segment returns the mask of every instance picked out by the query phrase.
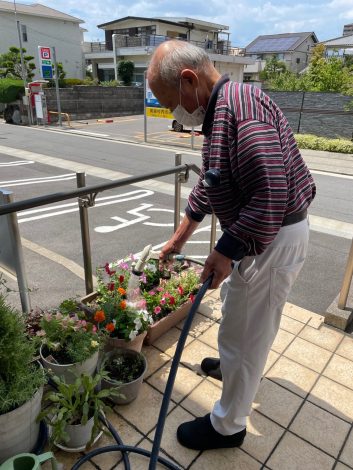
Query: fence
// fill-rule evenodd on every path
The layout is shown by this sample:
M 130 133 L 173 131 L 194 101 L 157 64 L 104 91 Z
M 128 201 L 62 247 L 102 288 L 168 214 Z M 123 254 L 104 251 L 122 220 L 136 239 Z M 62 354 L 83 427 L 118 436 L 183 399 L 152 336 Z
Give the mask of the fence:
M 198 174 L 200 170 L 195 164 L 181 164 L 181 154 L 175 154 L 175 166 L 158 172 L 150 173 L 137 176 L 129 177 L 103 184 L 89 186 L 85 186 L 85 173 L 76 173 L 77 185 L 77 189 L 75 190 L 52 194 L 47 195 L 16 202 L 0 205 L 0 217 L 9 215 L 17 217 L 17 212 L 74 198 L 78 198 L 83 259 L 84 266 L 86 294 L 93 292 L 93 279 L 88 214 L 88 209 L 94 206 L 97 194 L 101 192 L 152 179 L 162 177 L 168 175 L 175 174 L 174 215 L 174 231 L 180 223 L 180 208 L 181 184 L 188 181 L 189 173 L 191 170 Z M 211 252 L 215 244 L 216 224 L 216 218 L 212 216 L 210 244 L 210 250 Z M 24 312 L 28 312 L 30 308 L 30 302 L 24 302 L 21 297 L 22 308 Z M 0 236 L 6 237 L 6 235 L 0 233 Z

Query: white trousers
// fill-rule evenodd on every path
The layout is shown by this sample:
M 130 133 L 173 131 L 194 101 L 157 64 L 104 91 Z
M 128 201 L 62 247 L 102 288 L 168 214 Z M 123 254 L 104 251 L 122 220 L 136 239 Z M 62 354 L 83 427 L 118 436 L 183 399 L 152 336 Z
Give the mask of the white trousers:
M 221 288 L 222 310 L 222 321 L 219 329 L 218 342 L 223 385 L 221 398 L 215 404 L 211 414 L 211 422 L 216 431 L 224 435 L 234 434 L 246 426 L 246 417 L 251 413 L 251 406 L 257 392 L 268 354 L 279 328 L 281 314 L 291 288 L 303 265 L 307 251 L 309 236 L 309 227 L 307 219 L 281 228 L 274 241 L 261 255 L 245 257 L 233 270 L 232 274 L 224 281 Z

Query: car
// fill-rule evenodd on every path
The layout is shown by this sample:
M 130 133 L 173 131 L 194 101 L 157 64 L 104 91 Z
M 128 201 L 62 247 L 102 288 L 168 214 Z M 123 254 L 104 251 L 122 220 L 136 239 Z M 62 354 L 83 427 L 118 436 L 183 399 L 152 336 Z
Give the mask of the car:
M 198 126 L 193 128 L 188 126 L 186 126 L 180 123 L 176 120 L 175 119 L 172 121 L 172 125 L 171 127 L 173 131 L 178 132 L 188 131 L 192 131 L 193 130 L 197 132 L 201 132 L 202 130 L 202 126 Z

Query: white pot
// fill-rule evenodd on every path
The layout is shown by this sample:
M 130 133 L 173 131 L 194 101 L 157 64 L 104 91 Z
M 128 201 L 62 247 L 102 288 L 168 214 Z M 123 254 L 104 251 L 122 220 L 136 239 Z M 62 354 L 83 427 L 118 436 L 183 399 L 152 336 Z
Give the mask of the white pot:
M 92 376 L 95 373 L 97 366 L 99 354 L 99 351 L 97 351 L 91 356 L 86 360 L 80 363 L 64 364 L 59 364 L 51 362 L 43 356 L 42 352 L 43 344 L 40 348 L 40 353 L 41 361 L 45 369 L 52 370 L 55 375 L 61 378 L 65 378 L 66 383 L 73 383 L 80 374 L 85 373 Z
M 35 421 L 41 409 L 41 401 L 43 393 L 43 387 L 40 387 L 30 400 L 21 406 L 11 411 L 0 416 L 0 464 L 11 457 L 17 454 L 31 452 L 37 441 L 39 433 L 39 424 Z
M 84 425 L 80 424 L 74 425 L 66 425 L 66 431 L 69 436 L 69 441 L 66 442 L 65 445 L 66 446 L 74 449 L 86 446 L 88 442 L 89 442 L 91 438 L 92 430 L 94 423 L 94 419 L 93 417 Z

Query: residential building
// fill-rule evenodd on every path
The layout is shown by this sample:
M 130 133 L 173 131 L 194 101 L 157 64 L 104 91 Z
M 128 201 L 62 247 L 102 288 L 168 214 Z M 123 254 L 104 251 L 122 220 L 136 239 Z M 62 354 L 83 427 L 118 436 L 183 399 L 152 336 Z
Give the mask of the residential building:
M 353 23 L 345 25 L 344 24 L 343 32 L 343 36 L 345 36 L 352 35 L 353 33 Z
M 19 39 L 17 25 L 18 20 L 20 24 L 20 31 L 22 42 L 22 46 L 27 50 L 26 54 L 34 56 L 34 60 L 37 68 L 35 78 L 40 78 L 38 51 L 38 46 L 45 46 L 50 47 L 55 46 L 57 61 L 62 63 L 67 78 L 84 78 L 85 72 L 83 53 L 82 47 L 84 30 L 80 25 L 84 21 L 80 19 L 54 9 L 36 3 L 28 5 L 0 0 L 0 53 L 4 53 L 8 51 L 9 47 L 14 46 L 19 47 Z
M 340 37 L 321 42 L 321 44 L 325 45 L 326 51 L 326 56 L 335 55 L 343 58 L 346 56 L 353 56 L 353 31 L 351 35 L 344 35 Z
M 84 44 L 85 57 L 88 63 L 92 65 L 93 75 L 101 80 L 110 80 L 115 78 L 114 68 L 119 60 L 130 60 L 134 62 L 135 70 L 134 81 L 143 83 L 144 71 L 147 69 L 151 54 L 158 45 L 169 39 L 177 39 L 190 42 L 205 49 L 208 53 L 216 68 L 221 73 L 228 73 L 231 79 L 242 82 L 244 65 L 254 62 L 250 59 L 239 55 L 239 49 L 232 47 L 229 38 L 229 26 L 188 18 L 165 17 L 161 18 L 149 18 L 129 16 L 105 23 L 97 26 L 105 31 L 105 42 L 92 42 Z
M 259 36 L 245 47 L 245 55 L 252 58 L 256 61 L 255 64 L 245 66 L 244 74 L 244 81 L 260 81 L 260 73 L 264 68 L 266 64 L 266 59 L 270 59 L 274 56 L 281 61 L 285 63 L 287 67 L 290 71 L 298 73 L 307 67 L 309 60 L 312 47 L 319 42 L 314 32 L 299 32 L 297 33 L 291 33 Z

